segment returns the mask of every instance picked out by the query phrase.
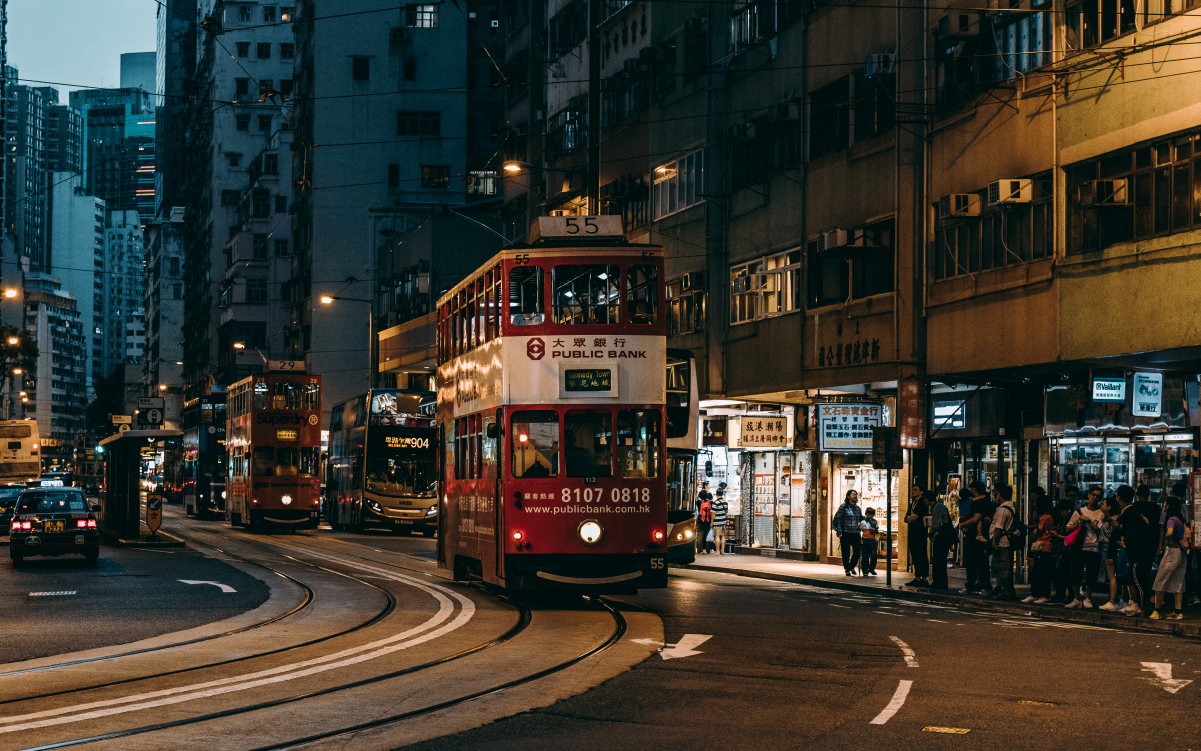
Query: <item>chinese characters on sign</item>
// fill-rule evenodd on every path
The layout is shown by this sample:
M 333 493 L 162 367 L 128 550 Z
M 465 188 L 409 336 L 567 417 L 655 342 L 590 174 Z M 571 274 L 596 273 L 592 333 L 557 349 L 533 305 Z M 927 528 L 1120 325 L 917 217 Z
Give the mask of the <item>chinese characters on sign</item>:
M 871 453 L 873 445 L 873 427 L 881 425 L 882 404 L 817 404 L 819 425 L 819 450 L 828 452 L 849 453 Z
M 730 430 L 731 448 L 786 448 L 788 444 L 788 419 L 784 416 L 765 417 L 746 415 L 738 419 L 741 431 Z
M 818 366 L 825 367 L 879 362 L 881 345 L 879 338 L 868 339 L 864 339 L 845 344 L 841 342 L 831 345 L 820 347 L 817 356 Z
M 612 391 L 612 373 L 610 369 L 572 369 L 564 371 L 565 385 L 565 391 Z
M 1155 417 L 1160 415 L 1162 406 L 1163 378 L 1163 373 L 1137 372 L 1133 374 L 1132 391 L 1132 414 L 1136 416 L 1144 416 Z
M 914 376 L 908 376 L 900 380 L 899 389 L 899 406 L 900 448 L 924 450 L 926 441 L 926 386 L 924 381 Z

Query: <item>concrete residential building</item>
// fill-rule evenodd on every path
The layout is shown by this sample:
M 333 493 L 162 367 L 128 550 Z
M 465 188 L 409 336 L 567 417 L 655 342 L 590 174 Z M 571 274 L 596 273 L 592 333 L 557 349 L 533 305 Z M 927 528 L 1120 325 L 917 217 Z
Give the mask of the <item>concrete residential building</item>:
M 102 360 L 101 371 L 106 378 L 122 365 L 138 361 L 141 357 L 145 338 L 146 251 L 138 213 L 134 210 L 107 212 L 105 232 L 104 287 L 104 305 L 102 331 Z
M 74 447 L 75 436 L 84 430 L 87 404 L 85 390 L 86 341 L 74 297 L 63 290 L 56 277 L 32 271 L 25 278 L 25 328 L 38 346 L 39 354 L 35 377 L 25 379 L 23 387 L 29 398 L 24 411 L 25 416 L 36 416 L 43 439 L 43 458 L 59 457 L 69 459 Z
M 156 216 L 148 223 L 145 239 L 146 256 L 145 337 L 145 354 L 143 358 L 143 383 L 154 387 L 153 394 L 165 397 L 164 426 L 179 428 L 183 397 L 183 354 L 182 327 L 184 319 L 184 293 L 183 270 L 187 241 L 181 207 L 165 219 Z M 167 386 L 166 390 L 158 389 L 159 385 Z
M 248 184 L 249 167 L 260 153 L 270 146 L 277 131 L 285 126 L 285 102 L 290 98 L 295 44 L 290 25 L 282 15 L 286 10 L 275 4 L 237 3 L 201 0 L 198 14 L 221 31 L 221 47 L 211 33 L 199 36 L 194 98 L 187 99 L 188 139 L 184 172 L 188 199 L 186 220 L 189 242 L 185 267 L 184 380 L 187 399 L 208 391 L 208 386 L 238 371 L 218 372 L 229 356 L 223 351 L 219 328 L 237 324 L 220 306 L 222 283 L 228 273 L 227 248 L 230 241 L 243 227 L 236 210 Z M 271 211 L 274 215 L 277 195 L 287 200 L 286 191 L 270 195 Z M 259 363 L 246 362 L 246 372 L 258 372 Z
M 62 291 L 73 295 L 85 340 L 85 386 L 89 403 L 94 398 L 96 384 L 105 376 L 102 332 L 104 327 L 106 247 L 106 214 L 103 200 L 83 193 L 82 178 L 78 173 L 54 172 L 51 176 L 51 230 L 49 248 L 53 269 L 60 281 Z

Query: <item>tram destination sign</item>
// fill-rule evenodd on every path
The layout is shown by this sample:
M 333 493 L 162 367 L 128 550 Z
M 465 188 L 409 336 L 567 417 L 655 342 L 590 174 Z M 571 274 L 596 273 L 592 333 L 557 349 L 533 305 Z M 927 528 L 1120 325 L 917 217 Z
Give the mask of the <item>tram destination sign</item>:
M 592 368 L 590 369 L 568 369 L 564 371 L 564 390 L 570 392 L 593 392 L 597 391 L 608 392 L 613 390 L 611 369 L 603 368 Z

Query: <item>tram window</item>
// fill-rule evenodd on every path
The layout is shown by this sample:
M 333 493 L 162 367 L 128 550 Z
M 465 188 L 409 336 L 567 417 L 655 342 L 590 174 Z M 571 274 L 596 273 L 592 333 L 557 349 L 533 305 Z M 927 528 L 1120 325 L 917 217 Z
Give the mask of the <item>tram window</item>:
M 512 444 L 512 473 L 515 478 L 537 478 L 559 476 L 559 432 L 558 415 L 555 411 L 538 411 L 520 411 L 513 414 L 511 426 Z
M 660 448 L 660 413 L 655 410 L 624 409 L 618 413 L 618 470 L 620 476 L 630 478 L 651 478 L 659 476 Z
M 509 312 L 510 322 L 514 325 L 541 325 L 544 321 L 543 292 L 543 268 L 536 266 L 521 266 L 511 269 L 509 276 Z
M 264 381 L 256 380 L 253 385 L 254 391 L 255 409 L 260 410 L 268 409 L 268 384 Z
M 658 306 L 658 272 L 657 267 L 650 265 L 636 265 L 629 268 L 627 278 L 627 306 L 630 322 L 636 324 L 654 324 L 657 320 Z
M 612 477 L 612 416 L 608 411 L 590 410 L 574 410 L 566 413 L 564 431 L 567 476 L 577 478 Z
M 465 348 L 469 351 L 477 346 L 478 342 L 477 338 L 476 313 L 476 292 L 474 284 L 469 284 L 468 288 L 465 292 L 466 298 L 466 303 L 464 309 L 465 341 Z
M 497 313 L 496 308 L 498 279 L 494 278 L 494 271 L 488 271 L 486 277 L 486 315 L 485 340 L 490 341 L 497 337 Z
M 485 286 L 483 276 L 475 282 L 476 290 L 476 345 L 479 346 L 484 344 L 488 340 L 487 329 L 487 316 L 488 312 L 487 301 L 487 289 Z
M 256 477 L 269 477 L 275 475 L 275 451 L 273 447 L 255 447 L 253 450 L 253 475 Z
M 561 325 L 599 324 L 617 323 L 619 319 L 619 272 L 615 265 L 562 265 L 554 267 L 552 274 L 553 295 L 552 300 L 554 322 Z

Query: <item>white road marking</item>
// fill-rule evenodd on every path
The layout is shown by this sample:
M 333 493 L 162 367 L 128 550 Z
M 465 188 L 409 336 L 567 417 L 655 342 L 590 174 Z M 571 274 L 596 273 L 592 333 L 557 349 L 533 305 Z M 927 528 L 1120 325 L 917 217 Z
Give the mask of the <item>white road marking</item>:
M 472 601 L 452 590 L 395 573 L 307 550 L 299 550 L 306 554 L 344 564 L 352 568 L 371 571 L 408 584 L 428 593 L 439 603 L 439 610 L 423 623 L 406 631 L 377 641 L 308 660 L 239 676 L 113 699 L 57 708 L 18 716 L 0 717 L 0 734 L 70 723 L 190 701 L 292 680 L 346 667 L 425 643 L 464 626 L 474 615 L 475 607 Z M 454 604 L 442 592 L 452 596 L 460 603 L 461 611 L 457 617 L 433 631 L 428 630 L 446 621 L 454 611 Z
M 663 660 L 686 657 L 703 653 L 693 649 L 712 638 L 712 635 L 686 634 L 674 645 L 665 645 L 664 649 L 659 652 Z
M 927 726 L 922 728 L 922 732 L 930 732 L 946 734 L 966 734 L 970 732 L 970 729 L 933 726 Z
M 903 705 L 914 681 L 906 680 L 901 680 L 890 702 L 869 724 L 875 724 L 880 725 L 884 724 L 895 715 Z
M 889 613 L 885 611 L 877 610 L 876 613 L 896 617 L 907 617 L 901 614 Z
M 915 668 L 919 667 L 918 663 L 915 656 L 915 652 L 904 642 L 895 636 L 888 637 L 900 648 L 904 656 L 905 661 L 908 667 Z
M 1192 679 L 1172 679 L 1172 663 L 1164 663 L 1142 662 L 1142 672 L 1150 672 L 1154 674 L 1154 678 L 1144 678 L 1149 682 L 1162 688 L 1170 693 L 1175 694 L 1182 688 L 1192 683 Z
M 236 590 L 231 586 L 221 583 L 213 581 L 191 580 L 177 580 L 183 583 L 191 585 L 210 585 L 218 587 L 224 593 L 236 593 Z
M 58 596 L 75 595 L 77 591 L 49 591 L 45 592 L 30 592 L 29 596 L 33 597 L 48 596 Z
M 941 620 L 935 619 L 927 619 L 928 621 L 933 622 L 943 623 L 947 623 L 949 622 Z
M 850 606 L 840 605 L 832 603 L 825 603 L 828 605 L 832 607 L 847 609 L 851 609 Z

